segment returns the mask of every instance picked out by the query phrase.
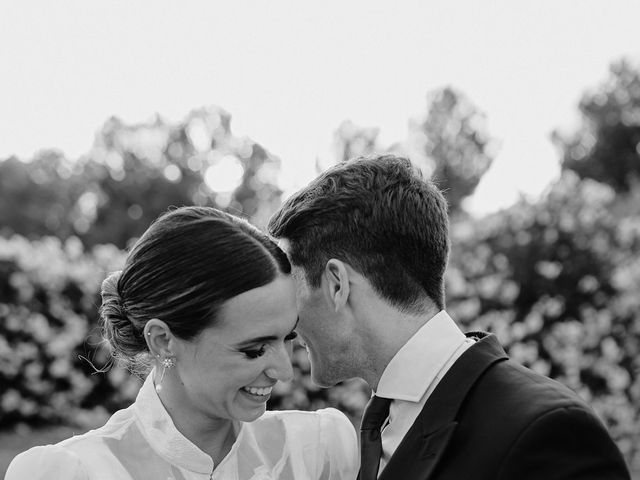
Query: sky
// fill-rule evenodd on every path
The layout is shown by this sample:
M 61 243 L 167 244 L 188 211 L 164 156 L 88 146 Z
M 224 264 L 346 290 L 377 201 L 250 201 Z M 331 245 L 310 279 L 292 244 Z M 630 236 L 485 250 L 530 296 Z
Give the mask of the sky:
M 367 127 L 379 127 L 383 146 L 406 139 L 409 120 L 425 114 L 427 93 L 449 85 L 462 92 L 487 118 L 489 134 L 497 141 L 496 158 L 467 206 L 472 212 L 482 214 L 510 205 L 521 195 L 536 198 L 559 174 L 559 153 L 550 140 L 551 131 L 572 132 L 579 126 L 578 103 L 583 94 L 606 80 L 610 63 L 623 58 L 640 60 L 640 3 L 636 0 L 485 1 L 475 0 L 368 1 L 352 0 L 313 2 L 288 1 L 90 0 L 1 0 L 0 5 L 0 159 L 14 154 L 26 160 L 41 148 L 57 148 L 73 159 L 90 150 L 96 130 L 113 114 L 128 123 L 146 122 L 157 114 L 170 121 L 181 121 L 192 109 L 215 104 L 232 114 L 232 131 L 261 143 L 282 160 L 281 183 L 287 193 L 301 187 L 315 175 L 315 161 L 329 158 L 334 130 L 346 119 Z

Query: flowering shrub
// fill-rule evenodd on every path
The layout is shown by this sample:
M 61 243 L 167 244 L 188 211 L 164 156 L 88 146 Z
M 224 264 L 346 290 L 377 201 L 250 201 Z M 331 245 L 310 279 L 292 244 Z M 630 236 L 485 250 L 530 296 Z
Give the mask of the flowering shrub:
M 507 210 L 477 222 L 456 225 L 453 232 L 454 244 L 447 281 L 448 307 L 454 317 L 469 330 L 479 329 L 495 333 L 512 358 L 541 373 L 555 378 L 573 389 L 592 405 L 602 419 L 630 463 L 637 467 L 640 463 L 640 220 L 634 198 L 616 197 L 611 187 L 591 181 L 580 181 L 572 172 L 566 172 L 541 202 L 534 204 L 523 201 Z
M 0 428 L 19 422 L 35 423 L 65 421 L 72 417 L 77 421 L 89 415 L 105 416 L 109 407 L 115 405 L 131 380 L 115 370 L 107 375 L 95 375 L 90 362 L 100 365 L 106 364 L 109 359 L 107 351 L 100 346 L 100 336 L 96 330 L 97 311 L 99 286 L 106 273 L 122 264 L 123 254 L 113 246 L 97 246 L 90 252 L 85 252 L 79 239 L 72 237 L 63 242 L 54 237 L 45 237 L 32 243 L 18 235 L 8 239 L 0 238 L 0 385 Z

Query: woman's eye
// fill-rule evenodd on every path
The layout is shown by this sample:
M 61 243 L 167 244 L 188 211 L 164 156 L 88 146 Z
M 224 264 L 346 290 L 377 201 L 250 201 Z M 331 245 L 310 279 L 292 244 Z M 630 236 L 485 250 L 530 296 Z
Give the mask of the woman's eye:
M 285 337 L 285 341 L 291 341 L 298 337 L 298 333 L 294 331 L 293 331 Z
M 241 352 L 251 359 L 255 359 L 263 356 L 266 352 L 267 344 L 262 344 L 258 349 L 252 349 L 244 350 Z M 297 332 L 293 331 L 284 338 L 285 342 L 294 340 L 298 336 Z
M 262 344 L 259 349 L 249 350 L 245 350 L 243 353 L 249 358 L 254 359 L 264 355 L 264 354 L 266 350 L 266 345 Z

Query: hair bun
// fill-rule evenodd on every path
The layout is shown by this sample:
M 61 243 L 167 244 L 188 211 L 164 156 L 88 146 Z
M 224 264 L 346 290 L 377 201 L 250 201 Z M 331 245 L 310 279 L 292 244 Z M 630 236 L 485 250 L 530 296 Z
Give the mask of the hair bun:
M 127 364 L 143 350 L 146 349 L 146 344 L 128 316 L 120 294 L 119 281 L 122 271 L 117 271 L 109 274 L 107 278 L 102 282 L 101 290 L 102 304 L 100 310 L 104 338 L 108 343 L 112 351 L 112 355 Z
M 123 328 L 129 322 L 122 301 L 119 291 L 118 284 L 122 271 L 117 271 L 109 274 L 106 279 L 102 282 L 101 289 L 102 304 L 100 311 L 102 319 L 104 323 L 105 330 L 113 328 Z M 112 340 L 106 331 L 108 341 Z
M 101 295 L 104 301 L 105 296 L 109 296 L 120 297 L 118 287 L 118 282 L 123 271 L 119 270 L 110 273 L 101 284 Z

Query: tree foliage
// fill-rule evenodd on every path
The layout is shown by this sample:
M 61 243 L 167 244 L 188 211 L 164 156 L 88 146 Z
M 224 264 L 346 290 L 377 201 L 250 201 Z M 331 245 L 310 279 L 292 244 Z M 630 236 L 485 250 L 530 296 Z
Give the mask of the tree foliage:
M 377 127 L 362 127 L 349 120 L 345 120 L 338 128 L 334 134 L 333 146 L 334 150 L 334 154 L 337 162 L 343 162 L 355 157 L 368 155 L 383 150 L 380 145 L 378 140 L 379 130 Z
M 26 164 L 13 158 L 0 163 L 0 208 L 5 236 L 12 232 L 34 238 L 44 235 L 55 235 L 63 240 L 74 234 L 87 245 L 111 243 L 124 248 L 132 237 L 139 236 L 156 217 L 170 206 L 195 205 L 216 206 L 250 218 L 256 225 L 264 225 L 269 215 L 279 201 L 281 192 L 276 183 L 279 160 L 251 139 L 235 137 L 230 131 L 231 116 L 221 109 L 213 107 L 193 111 L 183 121 L 173 124 L 158 118 L 146 123 L 129 126 L 116 118 L 109 119 L 100 129 L 90 152 L 75 163 L 56 152 L 42 152 Z M 221 178 L 236 171 L 237 183 L 218 186 Z
M 358 156 L 376 153 L 391 152 L 407 156 L 421 169 L 427 178 L 432 178 L 444 192 L 452 212 L 461 211 L 463 200 L 473 194 L 482 177 L 493 162 L 493 140 L 489 137 L 485 116 L 464 94 L 450 87 L 433 90 L 428 96 L 427 109 L 423 117 L 410 122 L 407 138 L 384 148 L 378 140 L 379 129 L 375 127 L 361 127 L 350 121 L 343 122 L 334 134 L 334 144 L 335 158 L 339 162 Z
M 640 465 L 640 271 L 640 216 L 634 214 L 616 219 L 611 213 L 620 201 L 609 186 L 590 180 L 580 180 L 573 172 L 566 172 L 540 202 L 532 203 L 523 200 L 509 209 L 480 220 L 454 226 L 454 245 L 447 280 L 448 305 L 454 317 L 469 329 L 495 332 L 512 358 L 541 373 L 561 381 L 589 401 L 604 420 L 626 456 Z
M 607 184 L 619 192 L 629 192 L 640 180 L 640 72 L 628 61 L 622 60 L 611 65 L 609 78 L 594 91 L 586 93 L 578 106 L 582 116 L 582 125 L 574 134 L 564 137 L 556 132 L 554 136 L 555 143 L 563 150 L 562 169 L 575 171 L 581 178 L 590 178 Z
M 91 424 L 106 418 L 110 410 L 117 408 L 134 395 L 139 383 L 119 369 L 114 369 L 107 375 L 95 373 L 90 361 L 101 367 L 109 364 L 109 353 L 101 345 L 101 337 L 96 328 L 100 284 L 108 272 L 122 267 L 125 254 L 112 245 L 97 246 L 87 252 L 77 237 L 70 237 L 64 242 L 53 236 L 31 241 L 17 235 L 8 238 L 0 238 L 0 386 L 0 427 L 6 428 L 19 422 L 33 424 L 64 422 L 82 424 L 84 418 Z
M 445 193 L 451 209 L 456 211 L 461 209 L 463 200 L 473 194 L 482 177 L 493 162 L 493 152 L 484 114 L 463 94 L 452 88 L 448 87 L 432 92 L 429 96 L 427 113 L 422 119 L 412 122 L 410 129 L 409 151 L 413 160 L 422 165 L 424 169 Z
M 27 165 L 13 156 L 0 163 L 0 217 L 3 221 L 0 225 L 0 233 L 7 235 L 14 231 L 35 238 L 46 235 L 54 235 L 66 238 L 74 233 L 73 221 L 76 214 L 75 203 L 84 188 L 77 175 L 77 167 L 59 152 L 52 150 L 38 152 Z

